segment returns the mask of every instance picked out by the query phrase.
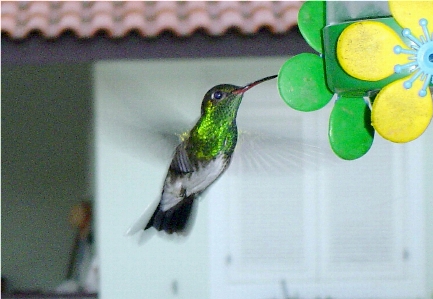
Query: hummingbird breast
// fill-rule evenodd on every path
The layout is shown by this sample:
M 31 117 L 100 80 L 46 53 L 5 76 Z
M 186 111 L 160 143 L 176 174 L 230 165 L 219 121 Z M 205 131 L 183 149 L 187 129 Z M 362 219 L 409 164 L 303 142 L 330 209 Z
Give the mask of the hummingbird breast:
M 235 148 L 237 141 L 237 128 L 235 122 L 229 126 L 224 124 L 208 126 L 204 125 L 197 129 L 192 131 L 187 145 L 190 156 L 197 159 L 210 160 L 215 159 L 219 154 L 223 153 L 229 156 L 231 156 Z

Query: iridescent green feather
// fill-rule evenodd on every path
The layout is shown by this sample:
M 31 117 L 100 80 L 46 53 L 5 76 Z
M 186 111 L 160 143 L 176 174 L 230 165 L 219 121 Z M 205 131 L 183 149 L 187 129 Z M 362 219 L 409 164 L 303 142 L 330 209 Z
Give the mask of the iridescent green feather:
M 231 92 L 239 88 L 238 86 L 230 85 L 220 85 L 210 90 L 204 97 L 202 105 L 202 113 L 201 117 L 190 133 L 188 143 L 188 152 L 193 156 L 199 159 L 210 160 L 214 158 L 220 153 L 224 153 L 228 155 L 232 154 L 236 145 L 237 139 L 236 115 L 243 96 L 242 94 L 232 94 Z M 217 89 L 226 93 L 228 96 L 220 100 L 211 100 L 211 94 Z

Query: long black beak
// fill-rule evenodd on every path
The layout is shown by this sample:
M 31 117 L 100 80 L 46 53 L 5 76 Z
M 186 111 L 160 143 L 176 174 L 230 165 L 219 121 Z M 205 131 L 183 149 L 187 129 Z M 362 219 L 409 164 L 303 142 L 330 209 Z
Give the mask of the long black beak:
M 256 81 L 245 86 L 240 88 L 240 89 L 234 91 L 231 93 L 238 94 L 242 94 L 251 88 L 263 82 L 273 79 L 277 77 L 277 75 L 272 75 L 274 76 L 269 76 Z

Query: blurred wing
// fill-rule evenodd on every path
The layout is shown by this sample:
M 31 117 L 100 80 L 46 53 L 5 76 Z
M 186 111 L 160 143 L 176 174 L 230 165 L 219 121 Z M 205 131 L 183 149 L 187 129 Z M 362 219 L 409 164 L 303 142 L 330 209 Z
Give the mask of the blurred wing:
M 112 139 L 114 144 L 121 146 L 122 150 L 126 151 L 133 156 L 140 157 L 140 158 L 149 157 L 157 161 L 168 163 L 176 147 L 180 141 L 180 133 L 179 128 L 187 127 L 184 124 L 170 124 L 168 123 L 158 127 L 152 125 L 146 126 L 119 122 L 112 122 L 106 127 L 113 132 L 109 135 Z
M 182 101 L 174 101 L 156 90 L 149 88 L 142 94 L 137 94 L 134 90 L 114 88 L 116 83 L 112 81 L 110 92 L 115 100 L 107 101 L 103 107 L 107 111 L 101 114 L 103 118 L 97 121 L 105 131 L 104 137 L 110 138 L 114 140 L 113 144 L 132 155 L 139 158 L 149 158 L 159 161 L 169 162 L 177 145 L 180 143 L 179 136 L 190 129 L 194 118 L 195 112 L 184 109 L 185 103 Z M 130 79 L 135 81 L 135 77 Z
M 122 101 L 115 103 L 116 107 L 111 109 L 110 115 L 106 116 L 102 123 L 107 132 L 104 136 L 108 136 L 114 140 L 114 144 L 122 146 L 122 150 L 128 151 L 132 155 L 140 158 L 149 157 L 154 160 L 168 163 L 171 159 L 176 148 L 185 132 L 189 131 L 194 124 L 196 120 L 190 116 L 179 107 L 172 105 L 154 95 L 149 91 L 149 98 L 143 99 L 143 103 L 139 105 L 134 101 L 130 101 L 126 98 L 122 98 Z M 123 111 L 119 114 L 112 111 Z
M 316 169 L 322 163 L 335 163 L 335 157 L 329 150 L 329 145 L 323 142 L 315 141 L 309 142 L 309 141 L 271 133 L 267 132 L 256 133 L 252 132 L 241 131 L 231 167 L 243 172 L 254 173 L 262 175 L 277 174 L 300 173 L 309 169 Z

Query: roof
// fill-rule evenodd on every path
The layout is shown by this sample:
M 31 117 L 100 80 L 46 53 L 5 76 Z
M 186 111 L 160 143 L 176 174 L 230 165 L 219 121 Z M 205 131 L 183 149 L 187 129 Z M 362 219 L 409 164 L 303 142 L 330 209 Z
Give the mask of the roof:
M 130 32 L 134 30 L 144 37 L 154 37 L 165 31 L 170 31 L 179 36 L 188 36 L 200 29 L 212 36 L 222 35 L 230 29 L 235 27 L 241 34 L 253 34 L 264 27 L 276 34 L 284 33 L 297 24 L 297 15 L 302 2 L 284 1 L 190 1 L 181 2 L 177 1 L 94 1 L 22 1 L 18 2 L 1 1 L 1 26 L 2 34 L 6 34 L 14 39 L 22 39 L 35 31 L 47 38 L 56 38 L 66 31 L 72 31 L 77 37 L 84 38 L 92 37 L 100 31 L 106 32 L 110 37 L 117 38 L 125 36 Z

